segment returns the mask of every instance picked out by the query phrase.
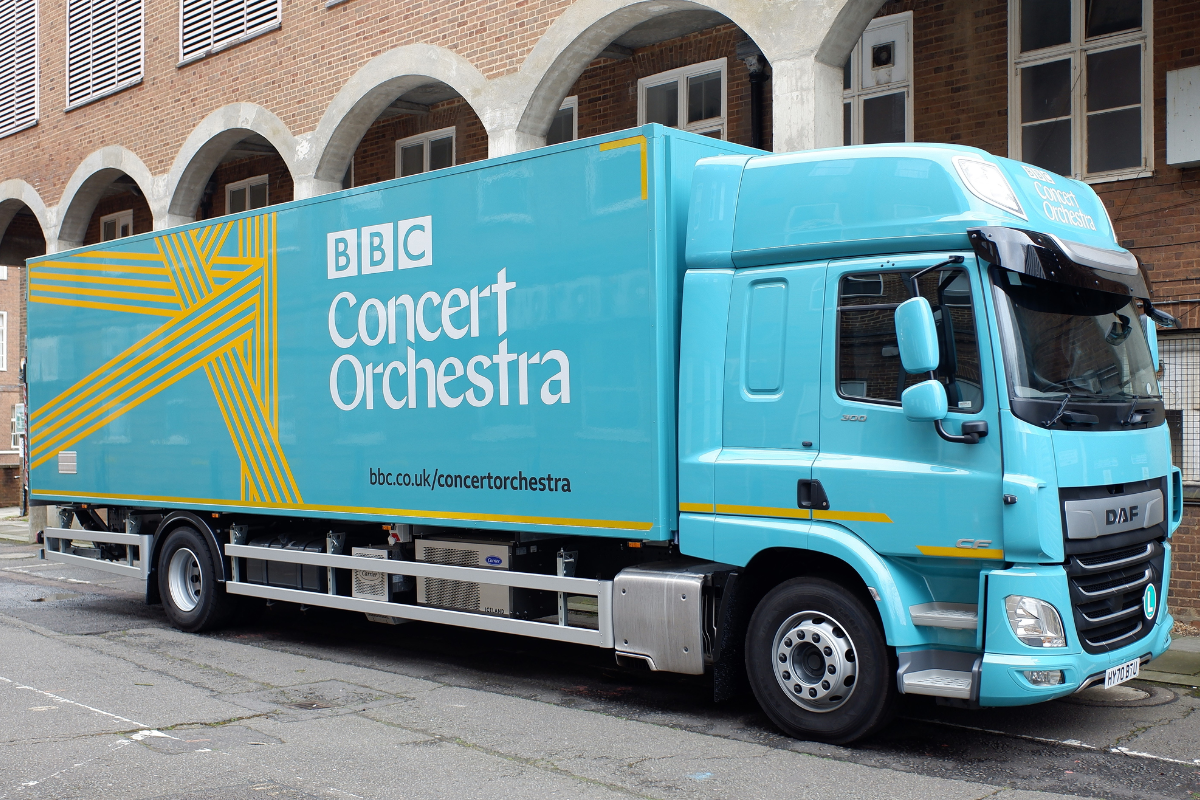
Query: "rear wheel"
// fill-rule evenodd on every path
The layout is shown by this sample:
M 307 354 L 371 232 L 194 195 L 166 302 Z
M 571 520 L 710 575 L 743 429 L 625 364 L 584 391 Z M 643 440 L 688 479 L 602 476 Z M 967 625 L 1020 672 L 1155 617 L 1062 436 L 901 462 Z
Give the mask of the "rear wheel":
M 891 655 L 876 619 L 857 597 L 834 583 L 822 579 L 797 578 L 777 586 L 762 599 L 751 618 L 746 645 L 747 671 L 753 691 L 764 712 L 785 732 L 798 738 L 845 744 L 869 735 L 887 724 L 893 714 L 897 693 Z
M 157 570 L 160 596 L 168 618 L 173 626 L 188 632 L 197 632 L 218 627 L 225 622 L 231 610 L 232 600 L 218 583 L 215 557 L 206 538 L 192 527 L 178 527 L 170 532 L 160 551 Z

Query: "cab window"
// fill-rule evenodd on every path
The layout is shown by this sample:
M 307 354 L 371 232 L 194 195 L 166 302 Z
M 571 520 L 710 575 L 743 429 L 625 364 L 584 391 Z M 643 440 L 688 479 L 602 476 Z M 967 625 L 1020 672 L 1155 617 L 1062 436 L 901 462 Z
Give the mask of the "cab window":
M 838 297 L 837 388 L 839 396 L 862 401 L 898 404 L 905 388 L 927 379 L 925 374 L 909 375 L 902 368 L 895 332 L 894 315 L 898 305 L 912 296 L 909 277 L 918 270 L 847 274 L 841 278 Z M 936 377 L 946 388 L 950 411 L 976 414 L 982 407 L 981 375 L 976 326 L 968 275 L 961 267 L 928 272 L 917 280 L 920 294 L 931 304 L 938 332 L 940 359 Z

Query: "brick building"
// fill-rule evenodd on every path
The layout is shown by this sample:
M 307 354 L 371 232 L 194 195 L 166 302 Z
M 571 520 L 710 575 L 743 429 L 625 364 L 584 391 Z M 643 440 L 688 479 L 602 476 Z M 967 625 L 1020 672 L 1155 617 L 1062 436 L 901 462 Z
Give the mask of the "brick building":
M 0 371 L 0 399 L 20 358 L 22 311 L 11 295 L 27 256 L 159 228 L 655 121 L 778 151 L 899 140 L 968 144 L 1090 181 L 1103 198 L 1123 244 L 1142 257 L 1158 304 L 1183 320 L 1185 330 L 1163 335 L 1163 380 L 1176 454 L 1193 498 L 1200 498 L 1200 168 L 1200 42 L 1200 0 L 753 0 L 560 0 L 395 4 L 377 0 L 248 0 L 219 6 L 198 0 L 82 0 L 67 7 L 33 0 L 0 1 L 0 163 L 0 263 L 12 265 L 0 293 L 13 333 L 6 337 L 9 371 Z M 1181 618 L 1200 618 L 1200 507 L 1189 506 L 1175 544 L 1174 607 Z

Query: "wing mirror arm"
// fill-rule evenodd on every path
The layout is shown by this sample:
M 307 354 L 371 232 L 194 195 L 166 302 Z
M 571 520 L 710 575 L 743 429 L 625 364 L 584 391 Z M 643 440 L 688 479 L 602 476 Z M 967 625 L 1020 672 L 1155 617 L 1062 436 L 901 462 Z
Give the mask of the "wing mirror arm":
M 978 444 L 980 439 L 988 435 L 988 425 L 986 421 L 979 420 L 967 421 L 962 424 L 962 435 L 954 435 L 945 430 L 942 420 L 935 420 L 934 424 L 936 432 L 943 440 L 954 443 L 973 444 Z

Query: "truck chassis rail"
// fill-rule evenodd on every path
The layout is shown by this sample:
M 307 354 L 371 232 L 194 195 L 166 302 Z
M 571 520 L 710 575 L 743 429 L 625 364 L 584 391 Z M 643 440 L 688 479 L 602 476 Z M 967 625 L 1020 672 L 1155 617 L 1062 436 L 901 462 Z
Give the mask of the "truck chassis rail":
M 234 559 L 245 558 L 326 567 L 470 582 L 597 597 L 598 629 L 517 619 L 417 605 L 366 599 L 328 593 L 269 586 L 242 581 L 238 561 L 234 561 L 233 579 L 224 584 L 228 593 L 413 620 L 424 621 L 608 648 L 614 647 L 612 615 L 612 582 L 608 581 L 396 560 L 385 560 L 347 555 L 302 552 L 227 543 L 224 554 Z

